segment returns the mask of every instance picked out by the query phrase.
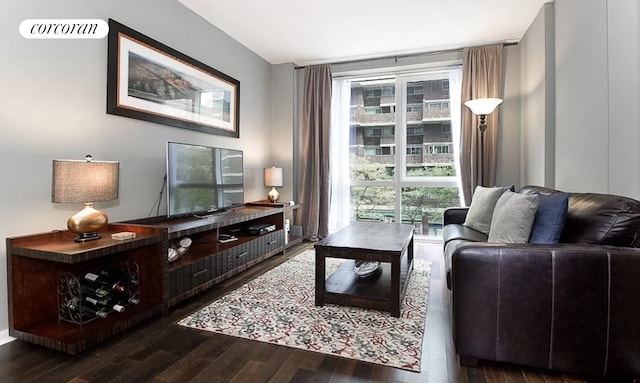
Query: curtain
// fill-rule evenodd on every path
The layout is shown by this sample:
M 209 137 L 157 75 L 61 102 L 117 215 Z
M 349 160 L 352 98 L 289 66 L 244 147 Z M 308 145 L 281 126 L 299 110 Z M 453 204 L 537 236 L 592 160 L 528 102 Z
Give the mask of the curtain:
M 461 98 L 462 72 L 461 68 L 456 68 L 448 71 L 449 83 L 451 126 L 453 150 L 454 153 L 460 153 L 461 131 Z M 454 165 L 459 196 L 461 206 L 465 206 L 464 194 L 462 191 L 460 159 L 460 155 L 454 155 Z
M 480 133 L 478 129 L 479 118 L 463 105 L 462 110 L 461 143 L 460 160 L 462 187 L 465 201 L 470 204 L 474 190 L 477 185 L 491 186 L 495 185 L 496 177 L 499 113 L 495 112 L 487 116 L 487 128 L 484 138 L 484 161 L 480 161 Z M 462 103 L 472 99 L 485 98 L 502 98 L 502 64 L 503 48 L 501 44 L 482 47 L 465 48 L 463 52 Z M 483 179 L 479 179 L 481 163 L 483 167 Z
M 350 196 L 349 151 L 351 84 L 350 79 L 334 79 L 332 87 L 333 93 L 331 109 L 331 130 L 330 163 L 335 164 L 331 168 L 331 186 L 329 216 L 329 233 L 332 233 L 346 226 L 350 223 Z
M 330 190 L 330 158 L 329 154 L 330 138 L 331 94 L 332 80 L 331 69 L 329 65 L 316 65 L 305 68 L 303 103 L 303 115 L 301 141 L 299 200 L 301 204 L 300 213 L 300 221 L 303 226 L 305 238 L 311 241 L 316 241 L 328 236 L 328 225 Z

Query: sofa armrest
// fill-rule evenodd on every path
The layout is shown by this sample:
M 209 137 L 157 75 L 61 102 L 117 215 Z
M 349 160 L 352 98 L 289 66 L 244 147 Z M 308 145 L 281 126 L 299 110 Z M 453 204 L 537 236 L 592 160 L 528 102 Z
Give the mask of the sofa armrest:
M 640 296 L 637 292 L 637 280 L 640 273 L 640 249 L 582 244 L 536 245 L 525 244 L 511 245 L 483 243 L 462 246 L 452 254 L 452 314 L 454 341 L 457 353 L 463 356 L 565 371 L 600 375 L 639 374 L 640 370 L 640 308 Z
M 468 212 L 469 207 L 451 207 L 444 210 L 443 215 L 443 226 L 450 224 L 462 224 L 465 222 L 466 216 Z

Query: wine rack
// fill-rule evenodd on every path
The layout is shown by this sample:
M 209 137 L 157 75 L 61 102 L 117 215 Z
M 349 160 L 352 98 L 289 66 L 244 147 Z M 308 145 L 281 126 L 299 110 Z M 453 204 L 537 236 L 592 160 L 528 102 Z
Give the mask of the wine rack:
M 7 256 L 9 312 L 9 336 L 71 354 L 76 354 L 155 315 L 161 314 L 165 309 L 163 290 L 166 268 L 166 235 L 164 230 L 154 227 L 120 224 L 109 224 L 108 229 L 101 233 L 102 239 L 84 243 L 74 243 L 75 234 L 65 231 L 57 231 L 7 239 Z M 100 274 L 101 270 L 118 270 L 138 281 L 138 286 L 131 287 L 134 297 L 138 299 L 138 304 L 125 305 L 124 312 L 110 312 L 105 318 L 93 319 L 80 315 L 79 305 L 83 305 L 81 283 L 87 273 Z M 111 234 L 124 231 L 136 232 L 136 238 L 124 240 L 111 239 Z
M 139 305 L 139 298 L 140 294 L 139 287 L 139 265 L 135 262 L 126 260 L 121 263 L 118 273 L 122 275 L 123 283 L 124 291 L 119 294 L 104 288 L 105 296 L 96 296 L 95 291 L 100 291 L 95 288 L 93 296 L 85 291 L 90 287 L 89 282 L 82 280 L 86 277 L 81 277 L 69 272 L 65 272 L 61 274 L 58 280 L 58 319 L 81 326 L 94 320 L 101 319 L 105 319 L 109 315 L 117 315 L 119 311 L 106 307 L 102 308 L 96 308 L 89 303 L 96 298 L 102 298 L 106 301 L 115 302 L 112 306 L 122 307 L 122 312 L 128 306 L 134 303 Z M 102 271 L 94 275 L 104 275 Z M 138 283 L 130 283 L 135 280 Z

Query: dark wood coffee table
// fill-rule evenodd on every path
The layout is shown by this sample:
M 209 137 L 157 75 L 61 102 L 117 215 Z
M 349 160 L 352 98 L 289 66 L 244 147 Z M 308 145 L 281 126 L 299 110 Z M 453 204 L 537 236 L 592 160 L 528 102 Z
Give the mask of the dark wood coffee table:
M 315 282 L 315 306 L 322 306 L 326 303 L 330 303 L 390 311 L 392 316 L 399 317 L 401 305 L 413 267 L 414 247 L 413 234 L 414 226 L 409 224 L 387 223 L 356 223 L 344 228 L 315 244 L 316 261 Z M 373 261 L 381 262 L 382 273 L 366 279 L 358 277 L 353 270 L 356 260 Z M 325 279 L 326 258 L 338 258 L 347 259 L 333 275 Z

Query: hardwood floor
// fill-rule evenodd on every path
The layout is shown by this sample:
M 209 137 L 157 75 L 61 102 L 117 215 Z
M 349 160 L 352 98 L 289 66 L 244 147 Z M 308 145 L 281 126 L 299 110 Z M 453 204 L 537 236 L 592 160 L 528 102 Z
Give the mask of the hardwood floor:
M 45 382 L 152 382 L 156 383 L 179 382 L 206 382 L 210 383 L 231 382 L 365 382 L 498 383 L 597 383 L 606 381 L 596 377 L 590 378 L 486 362 L 475 368 L 460 367 L 452 344 L 448 308 L 448 294 L 443 280 L 444 269 L 440 244 L 416 242 L 415 257 L 432 260 L 431 283 L 426 328 L 423 344 L 422 372 L 417 373 L 295 349 L 189 329 L 173 323 L 220 296 L 314 245 L 304 243 L 268 260 L 196 297 L 173 308 L 168 316 L 153 318 L 77 356 L 67 355 L 17 340 L 0 347 L 0 382 L 10 383 Z

